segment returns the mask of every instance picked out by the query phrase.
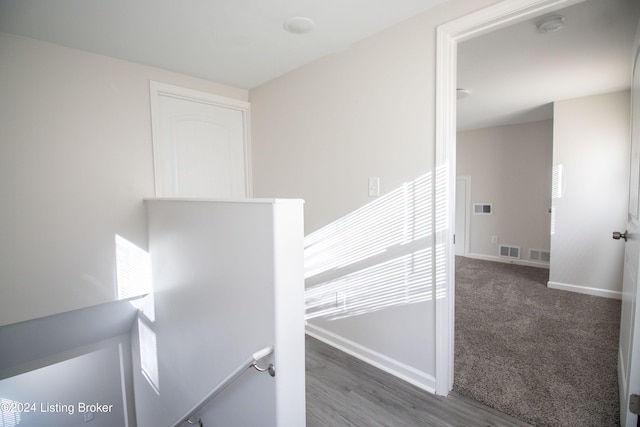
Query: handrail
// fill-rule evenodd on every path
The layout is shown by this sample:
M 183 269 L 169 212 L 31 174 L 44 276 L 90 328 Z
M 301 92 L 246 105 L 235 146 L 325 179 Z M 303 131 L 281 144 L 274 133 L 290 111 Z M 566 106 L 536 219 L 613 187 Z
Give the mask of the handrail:
M 273 364 L 271 364 L 266 368 L 262 368 L 258 366 L 259 360 L 273 353 L 274 349 L 271 345 L 255 353 L 229 375 L 217 386 L 213 389 L 199 402 L 181 418 L 172 425 L 172 427 L 178 427 L 185 423 L 194 424 L 198 424 L 202 427 L 203 423 L 199 418 L 196 422 L 190 420 L 194 415 L 210 403 L 215 397 L 218 394 L 234 381 L 246 370 L 252 367 L 261 372 L 268 371 L 271 376 L 275 376 L 275 368 Z

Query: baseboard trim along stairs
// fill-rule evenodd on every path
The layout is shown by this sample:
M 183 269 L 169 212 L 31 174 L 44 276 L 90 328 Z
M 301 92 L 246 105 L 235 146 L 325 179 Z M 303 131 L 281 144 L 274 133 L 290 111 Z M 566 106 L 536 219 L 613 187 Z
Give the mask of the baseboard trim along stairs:
M 307 335 L 311 336 L 348 354 L 374 366 L 407 382 L 419 388 L 429 392 L 435 394 L 435 378 L 432 376 L 394 359 L 319 327 L 307 323 L 306 328 Z

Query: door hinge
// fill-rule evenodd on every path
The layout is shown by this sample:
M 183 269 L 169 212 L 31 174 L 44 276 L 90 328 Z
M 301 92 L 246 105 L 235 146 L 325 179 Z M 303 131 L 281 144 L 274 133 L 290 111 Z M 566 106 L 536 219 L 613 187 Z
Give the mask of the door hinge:
M 631 394 L 629 400 L 629 411 L 634 414 L 639 415 L 640 415 L 640 395 L 636 394 Z
M 456 237 L 454 233 L 453 236 L 453 243 L 455 246 L 456 242 L 455 237 Z

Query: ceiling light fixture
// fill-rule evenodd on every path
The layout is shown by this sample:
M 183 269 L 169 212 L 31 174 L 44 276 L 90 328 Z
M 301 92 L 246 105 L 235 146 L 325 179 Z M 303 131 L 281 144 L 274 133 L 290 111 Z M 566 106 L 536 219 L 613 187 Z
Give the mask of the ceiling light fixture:
M 309 18 L 305 17 L 289 17 L 284 23 L 284 27 L 287 32 L 294 34 L 305 34 L 310 32 L 315 26 L 314 21 Z
M 457 88 L 459 89 L 456 89 L 457 100 L 459 100 L 464 98 L 470 95 L 471 91 L 467 89 Z
M 563 28 L 566 18 L 561 15 L 552 15 L 544 18 L 540 20 L 535 24 L 539 32 L 544 33 L 550 33 L 558 31 Z

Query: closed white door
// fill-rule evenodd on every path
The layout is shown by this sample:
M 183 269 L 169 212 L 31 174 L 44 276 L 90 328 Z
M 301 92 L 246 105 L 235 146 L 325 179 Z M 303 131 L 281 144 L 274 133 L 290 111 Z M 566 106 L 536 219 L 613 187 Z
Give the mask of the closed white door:
M 629 411 L 629 402 L 632 394 L 640 395 L 640 294 L 638 290 L 640 259 L 640 57 L 636 56 L 632 89 L 632 139 L 629 208 L 626 235 L 613 235 L 625 243 L 624 275 L 623 282 L 619 352 L 619 364 L 618 368 L 620 392 L 621 426 L 626 427 L 637 426 L 639 416 Z
M 157 84 L 152 86 L 152 98 L 154 137 L 154 161 L 157 197 L 206 198 L 247 198 L 247 164 L 246 117 L 248 106 L 240 102 L 199 92 L 187 91 L 180 93 L 180 88 Z

